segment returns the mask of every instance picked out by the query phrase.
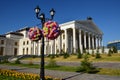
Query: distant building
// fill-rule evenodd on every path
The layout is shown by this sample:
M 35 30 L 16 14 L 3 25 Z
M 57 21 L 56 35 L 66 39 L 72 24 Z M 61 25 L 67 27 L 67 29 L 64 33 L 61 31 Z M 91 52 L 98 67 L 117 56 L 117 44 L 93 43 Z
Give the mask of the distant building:
M 60 54 L 62 50 L 63 51 L 70 53 L 68 54 L 75 53 L 76 53 L 79 48 L 82 53 L 86 48 L 89 51 L 99 49 L 97 48 L 101 48 L 102 44 L 102 38 L 103 34 L 102 32 L 96 25 L 92 20 L 90 17 L 86 19 L 88 20 L 77 20 L 64 23 L 59 25 L 61 29 L 62 34 L 56 39 L 54 40 L 47 40 L 45 37 L 45 54 Z M 9 32 L 4 35 L 0 35 L 0 55 L 40 55 L 41 49 L 41 40 L 37 42 L 39 43 L 33 42 L 29 39 L 27 34 L 28 34 L 29 27 L 27 27 L 13 32 Z
M 116 40 L 114 41 L 108 42 L 107 47 L 109 48 L 116 47 L 118 51 L 119 50 L 120 52 L 120 40 Z

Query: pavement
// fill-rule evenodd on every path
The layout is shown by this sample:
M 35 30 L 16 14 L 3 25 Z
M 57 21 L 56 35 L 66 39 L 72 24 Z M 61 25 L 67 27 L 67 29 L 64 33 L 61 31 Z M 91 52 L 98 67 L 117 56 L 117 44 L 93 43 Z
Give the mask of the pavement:
M 120 62 L 95 62 L 91 63 L 94 64 L 92 65 L 98 68 L 115 68 L 116 70 L 116 68 L 120 69 Z M 76 62 L 70 61 L 72 62 L 68 61 L 70 62 L 61 62 L 57 61 L 56 63 L 59 65 L 70 66 L 80 66 L 80 62 Z M 31 61 L 27 60 L 21 60 L 21 63 L 26 64 L 27 64 Z M 34 65 L 35 64 L 40 64 L 40 61 L 32 61 Z M 44 63 L 47 64 L 47 63 L 48 62 Z
M 83 73 L 71 72 L 61 71 L 49 70 L 45 70 L 45 75 L 54 77 L 59 78 L 63 80 L 120 80 L 120 76 L 112 76 L 106 75 L 92 74 Z M 25 67 L 11 66 L 0 64 L 0 69 L 6 69 L 15 70 L 20 72 L 35 73 L 40 74 L 40 69 L 28 68 Z M 120 63 L 118 62 L 108 62 L 110 63 L 106 62 L 101 62 L 103 63 L 92 63 L 96 66 L 99 67 L 114 68 L 120 68 Z M 73 62 L 73 64 L 70 62 L 66 62 L 62 63 L 58 62 L 58 64 L 64 65 L 77 66 L 78 64 L 81 65 L 78 63 Z

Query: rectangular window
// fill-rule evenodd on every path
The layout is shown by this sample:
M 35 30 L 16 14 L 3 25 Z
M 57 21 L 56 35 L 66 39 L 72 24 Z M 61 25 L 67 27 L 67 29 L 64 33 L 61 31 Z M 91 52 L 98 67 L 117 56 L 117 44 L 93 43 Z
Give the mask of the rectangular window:
M 18 49 L 16 48 L 14 48 L 14 56 L 18 55 L 17 54 Z
M 0 47 L 0 55 L 3 55 L 4 51 L 4 47 Z
M 27 46 L 29 43 L 29 41 L 27 41 Z
M 15 42 L 15 46 L 18 46 L 18 42 Z
M 1 40 L 1 44 L 4 44 L 4 40 Z
M 24 40 L 23 45 L 25 45 L 25 41 Z

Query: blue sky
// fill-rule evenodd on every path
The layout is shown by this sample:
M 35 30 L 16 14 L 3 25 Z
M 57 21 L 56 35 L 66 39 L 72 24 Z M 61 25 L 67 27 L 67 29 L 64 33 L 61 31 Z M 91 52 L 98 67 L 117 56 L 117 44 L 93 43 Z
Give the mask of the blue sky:
M 66 22 L 74 20 L 86 20 L 87 17 L 90 16 L 92 17 L 95 24 L 102 30 L 104 34 L 103 37 L 103 42 L 105 46 L 107 43 L 107 42 L 115 40 L 120 40 L 120 35 L 119 37 L 120 31 L 120 0 L 0 0 L 0 34 L 3 34 L 10 31 L 14 31 L 24 27 L 27 26 L 34 26 L 40 23 L 40 20 L 37 19 L 35 15 L 34 8 L 38 5 L 40 6 L 41 10 L 41 12 L 44 12 L 46 16 L 46 17 L 50 17 L 49 13 L 49 9 L 54 8 L 56 12 L 54 19 L 56 21 L 60 24 Z

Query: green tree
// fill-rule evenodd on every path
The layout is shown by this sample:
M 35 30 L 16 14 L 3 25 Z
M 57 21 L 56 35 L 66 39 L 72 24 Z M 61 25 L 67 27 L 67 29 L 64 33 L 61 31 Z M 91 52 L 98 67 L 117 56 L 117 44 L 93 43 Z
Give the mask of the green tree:
M 116 47 L 114 46 L 111 48 L 113 49 L 113 53 L 117 53 L 118 51 Z
M 80 66 L 78 67 L 77 72 L 82 72 L 91 73 L 95 73 L 99 71 L 92 65 L 92 64 L 89 60 L 88 54 L 85 54 L 83 58 L 84 58 L 83 61 L 82 61 Z
M 99 49 L 97 49 L 96 54 L 95 58 L 96 57 L 97 58 L 101 58 L 99 51 Z
M 109 48 L 108 56 L 111 56 L 112 52 L 111 48 L 110 50 Z

